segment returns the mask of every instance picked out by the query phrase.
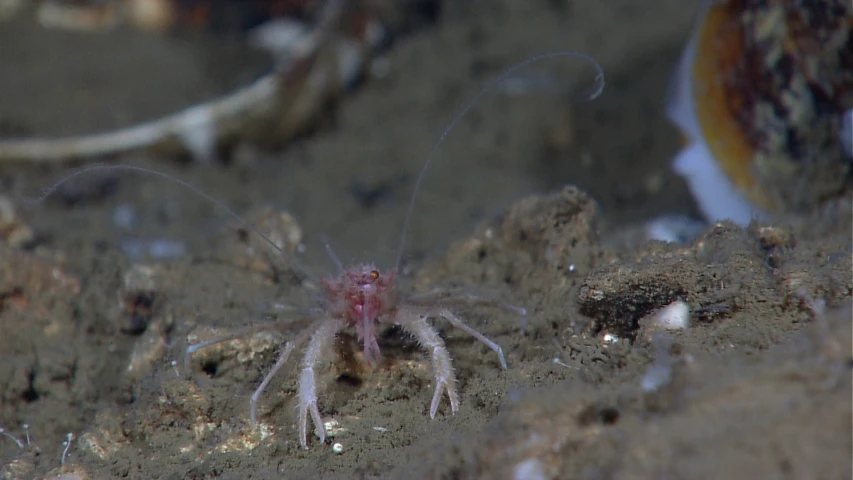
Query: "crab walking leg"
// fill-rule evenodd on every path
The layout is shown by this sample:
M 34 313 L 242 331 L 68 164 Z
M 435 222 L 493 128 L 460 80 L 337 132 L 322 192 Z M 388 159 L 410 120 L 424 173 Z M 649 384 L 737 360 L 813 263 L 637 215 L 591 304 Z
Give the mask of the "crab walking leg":
M 430 417 L 434 418 L 441 400 L 445 388 L 450 402 L 452 415 L 458 411 L 458 396 L 456 390 L 456 380 L 452 365 L 450 356 L 443 341 L 427 321 L 428 316 L 412 310 L 401 310 L 397 319 L 397 323 L 414 335 L 421 345 L 430 352 L 436 381 L 436 385 L 430 408 Z
M 188 345 L 184 353 L 183 363 L 183 367 L 185 374 L 189 375 L 190 371 L 189 365 L 192 354 L 204 348 L 228 341 L 246 337 L 261 332 L 280 329 L 287 326 L 298 323 L 292 319 L 286 319 L 253 326 L 235 331 L 231 333 L 209 340 L 194 344 Z M 310 316 L 299 320 L 300 321 L 312 320 Z
M 192 344 L 187 347 L 184 353 L 183 364 L 183 368 L 186 375 L 190 375 L 190 362 L 192 354 L 199 350 L 228 341 L 245 337 L 258 331 L 254 329 L 245 329 L 239 331 L 196 344 Z
M 303 358 L 298 387 L 299 408 L 298 419 L 299 440 L 302 447 L 307 449 L 307 427 L 308 415 L 310 414 L 315 427 L 315 433 L 322 443 L 325 439 L 325 429 L 319 411 L 317 403 L 316 382 L 315 368 L 327 343 L 333 338 L 340 328 L 339 323 L 330 318 L 322 321 L 311 337 Z
M 474 337 L 494 351 L 498 355 L 500 363 L 503 369 L 507 369 L 507 366 L 503 352 L 500 346 L 476 330 L 465 324 L 463 320 L 448 310 L 443 310 L 437 314 L 445 318 L 454 326 L 466 332 Z
M 499 309 L 522 317 L 522 331 L 526 331 L 527 327 L 527 309 L 509 303 L 494 299 L 482 297 L 473 294 L 436 289 L 431 291 L 413 296 L 408 299 L 410 303 L 419 306 L 442 306 L 446 307 L 459 306 L 465 306 L 472 307 L 481 306 Z
M 257 424 L 256 418 L 257 406 L 259 398 L 272 379 L 286 362 L 295 346 L 293 342 L 288 342 L 283 349 L 278 359 L 273 367 L 264 378 L 260 385 L 253 394 L 250 399 L 250 420 L 253 425 Z
M 436 304 L 446 306 L 479 306 L 490 307 L 506 311 L 520 316 L 524 316 L 528 313 L 525 308 L 495 299 L 483 297 L 474 294 L 440 289 L 433 289 L 433 290 L 408 297 L 409 303 L 421 306 L 435 305 Z

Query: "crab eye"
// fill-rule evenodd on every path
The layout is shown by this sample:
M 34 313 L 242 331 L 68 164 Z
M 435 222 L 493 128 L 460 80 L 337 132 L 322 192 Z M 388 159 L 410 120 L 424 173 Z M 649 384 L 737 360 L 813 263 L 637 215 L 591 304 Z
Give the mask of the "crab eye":
M 369 273 L 371 279 L 374 280 L 378 279 L 380 275 L 378 271 L 376 270 L 374 270 Z

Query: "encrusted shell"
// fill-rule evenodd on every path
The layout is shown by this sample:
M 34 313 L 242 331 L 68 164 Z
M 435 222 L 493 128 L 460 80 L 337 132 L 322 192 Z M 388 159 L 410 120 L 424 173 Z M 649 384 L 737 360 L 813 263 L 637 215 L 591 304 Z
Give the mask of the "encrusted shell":
M 840 133 L 844 114 L 853 107 L 853 5 L 847 0 L 804 2 L 789 0 L 725 0 L 710 3 L 694 35 L 695 49 L 690 67 L 693 106 L 702 135 L 715 161 L 735 187 L 755 206 L 767 212 L 789 211 L 811 207 L 827 199 L 849 192 L 853 186 L 853 162 L 843 146 Z

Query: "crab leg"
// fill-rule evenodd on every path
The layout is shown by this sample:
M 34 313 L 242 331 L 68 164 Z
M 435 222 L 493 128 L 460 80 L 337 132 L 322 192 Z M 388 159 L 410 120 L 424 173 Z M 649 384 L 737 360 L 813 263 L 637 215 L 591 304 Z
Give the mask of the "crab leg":
M 273 330 L 278 330 L 294 326 L 314 319 L 310 316 L 294 320 L 291 318 L 274 321 L 237 330 L 228 334 L 202 342 L 188 345 L 184 353 L 183 363 L 183 367 L 185 374 L 189 375 L 190 371 L 189 365 L 192 354 L 202 349 L 228 341 L 246 337 L 261 332 Z
M 414 295 L 408 298 L 410 304 L 422 306 L 434 305 L 453 306 L 481 306 L 490 307 L 502 310 L 522 316 L 527 315 L 527 309 L 499 300 L 464 292 L 451 290 L 434 289 L 427 292 Z
M 501 347 L 497 344 L 476 330 L 464 323 L 464 321 L 449 310 L 446 309 L 439 312 L 438 315 L 446 319 L 454 326 L 462 330 L 471 335 L 487 346 L 497 354 L 501 365 L 503 369 L 507 369 L 506 361 Z
M 430 352 L 436 381 L 436 385 L 430 408 L 430 417 L 434 418 L 440 402 L 442 394 L 446 390 L 450 402 L 452 415 L 458 411 L 458 396 L 456 390 L 456 380 L 452 365 L 450 356 L 443 341 L 433 328 L 427 323 L 428 314 L 424 314 L 411 310 L 401 310 L 397 319 L 397 323 L 411 333 L 419 342 L 422 346 Z
M 449 307 L 458 306 L 477 307 L 477 306 L 494 308 L 508 312 L 522 317 L 522 331 L 526 331 L 527 327 L 527 309 L 509 303 L 494 299 L 464 292 L 436 289 L 428 292 L 415 295 L 409 298 L 409 302 L 414 305 L 427 307 L 432 306 L 438 306 Z
M 261 395 L 272 379 L 287 361 L 294 348 L 304 343 L 308 336 L 310 329 L 303 332 L 294 340 L 286 343 L 278 359 L 273 367 L 265 376 L 260 385 L 253 394 L 250 400 L 250 417 L 252 425 L 256 424 L 257 405 Z
M 311 337 L 303 358 L 298 387 L 299 411 L 297 419 L 300 445 L 307 450 L 307 422 L 309 413 L 315 426 L 315 433 L 322 443 L 325 439 L 325 429 L 319 411 L 317 403 L 316 380 L 315 368 L 327 343 L 331 340 L 340 329 L 340 324 L 330 318 L 322 321 Z

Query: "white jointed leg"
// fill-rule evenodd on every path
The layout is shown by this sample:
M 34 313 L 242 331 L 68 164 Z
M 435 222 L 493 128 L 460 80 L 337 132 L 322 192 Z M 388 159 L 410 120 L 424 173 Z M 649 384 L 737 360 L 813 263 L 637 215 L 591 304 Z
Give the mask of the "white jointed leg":
M 408 299 L 411 303 L 418 306 L 430 306 L 434 305 L 449 306 L 461 306 L 474 307 L 479 306 L 499 309 L 522 316 L 528 314 L 526 309 L 503 301 L 473 294 L 458 290 L 434 289 L 428 292 L 412 295 Z
M 297 422 L 300 445 L 307 450 L 307 421 L 310 414 L 315 427 L 315 432 L 321 443 L 325 441 L 325 431 L 317 404 L 316 377 L 315 368 L 327 343 L 333 338 L 339 329 L 339 325 L 333 320 L 329 319 L 322 322 L 312 336 L 305 351 L 300 372 L 298 388 L 299 410 Z
M 184 353 L 183 368 L 185 374 L 189 375 L 191 371 L 190 366 L 190 361 L 192 354 L 199 350 L 228 341 L 246 337 L 259 331 L 253 328 L 249 329 L 243 329 L 220 337 L 194 344 L 188 345 Z
M 295 346 L 293 342 L 288 342 L 282 350 L 278 360 L 273 367 L 267 374 L 260 385 L 255 391 L 250 399 L 250 418 L 253 425 L 257 425 L 256 416 L 258 401 L 262 393 L 272 379 L 286 362 Z
M 527 309 L 492 298 L 484 297 L 460 291 L 435 289 L 435 290 L 410 297 L 409 301 L 416 306 L 429 308 L 442 307 L 488 307 L 506 311 L 522 317 L 522 331 L 526 331 L 527 325 Z
M 434 418 L 441 400 L 442 394 L 446 390 L 450 402 L 452 415 L 458 411 L 458 396 L 456 390 L 456 380 L 449 354 L 443 341 L 437 333 L 426 320 L 427 316 L 411 311 L 401 311 L 397 320 L 400 325 L 414 335 L 421 345 L 430 352 L 436 381 L 435 390 L 430 408 L 430 417 Z
M 310 330 L 306 330 L 298 335 L 293 341 L 287 342 L 282 349 L 278 359 L 273 367 L 266 375 L 259 386 L 255 391 L 250 399 L 250 420 L 253 425 L 257 425 L 257 408 L 259 400 L 263 392 L 272 379 L 287 361 L 291 353 L 295 348 L 303 343 L 308 337 Z
M 310 316 L 299 320 L 295 320 L 291 318 L 271 322 L 260 325 L 254 325 L 248 328 L 241 329 L 222 336 L 195 344 L 188 345 L 184 353 L 183 366 L 185 374 L 190 375 L 190 369 L 189 364 L 192 354 L 202 349 L 228 341 L 242 338 L 246 338 L 260 332 L 281 330 L 292 326 L 298 322 L 311 321 L 314 319 Z M 298 346 L 299 340 L 294 341 L 294 347 Z M 300 337 L 304 342 L 304 337 Z
M 507 369 L 507 365 L 505 359 L 502 349 L 499 345 L 466 324 L 457 316 L 448 310 L 442 310 L 438 315 L 445 318 L 454 326 L 463 330 L 476 338 L 490 348 L 498 355 L 500 363 L 503 369 Z

